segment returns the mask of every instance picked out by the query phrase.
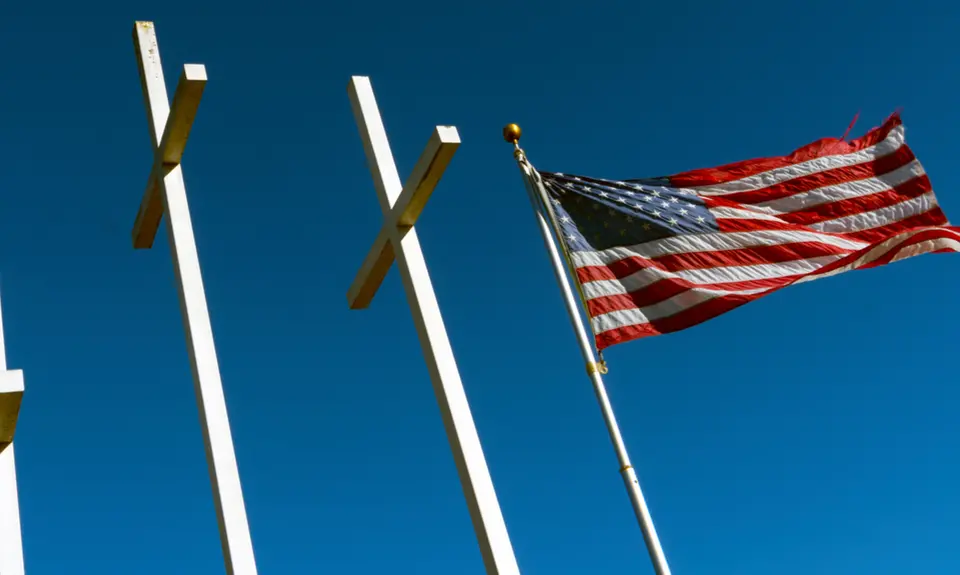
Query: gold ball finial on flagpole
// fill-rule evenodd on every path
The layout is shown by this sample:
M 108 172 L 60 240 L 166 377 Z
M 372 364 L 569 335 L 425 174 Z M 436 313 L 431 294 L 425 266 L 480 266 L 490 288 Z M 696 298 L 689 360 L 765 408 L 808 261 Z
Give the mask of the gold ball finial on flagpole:
M 512 123 L 507 125 L 503 129 L 503 137 L 506 142 L 514 144 L 517 144 L 522 134 L 520 126 L 516 124 Z

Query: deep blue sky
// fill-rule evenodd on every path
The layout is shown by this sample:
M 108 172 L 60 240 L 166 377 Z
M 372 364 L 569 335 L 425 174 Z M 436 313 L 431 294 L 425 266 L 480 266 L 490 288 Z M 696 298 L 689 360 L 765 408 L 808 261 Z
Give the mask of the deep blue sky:
M 417 226 L 522 572 L 559 575 L 652 572 L 510 151 L 499 135 L 504 122 L 520 122 L 528 155 L 541 169 L 615 178 L 652 176 L 788 151 L 819 137 L 839 136 L 859 109 L 858 136 L 902 105 L 909 143 L 927 169 L 947 215 L 958 214 L 956 33 L 960 10 L 949 2 L 813 1 L 799 3 L 621 2 L 148 2 L 7 2 L 0 12 L 0 273 L 10 367 L 24 369 L 27 387 L 16 444 L 28 574 L 217 574 L 224 569 L 165 231 L 151 251 L 133 251 L 128 237 L 152 159 L 131 37 L 133 20 L 155 20 L 170 93 L 182 63 L 204 62 L 210 78 L 183 165 L 260 573 L 482 575 L 482 564 L 399 278 L 393 270 L 368 311 L 348 311 L 344 295 L 382 221 L 345 90 L 350 74 L 371 75 L 403 179 L 436 124 L 456 124 L 464 142 Z M 960 256 L 935 255 L 789 288 L 691 330 L 610 348 L 608 386 L 674 573 L 744 575 L 958 573 L 960 517 L 956 364 Z

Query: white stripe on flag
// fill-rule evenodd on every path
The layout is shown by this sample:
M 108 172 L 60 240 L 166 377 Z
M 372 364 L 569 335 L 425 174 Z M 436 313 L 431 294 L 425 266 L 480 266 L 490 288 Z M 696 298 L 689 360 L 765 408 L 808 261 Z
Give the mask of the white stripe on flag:
M 597 333 L 619 328 L 629 325 L 637 325 L 668 317 L 705 302 L 720 297 L 734 295 L 751 295 L 769 291 L 770 288 L 734 291 L 718 290 L 703 288 L 695 288 L 683 292 L 661 302 L 639 309 L 631 309 L 619 310 L 595 316 L 592 321 L 593 326 Z
M 828 170 L 860 164 L 894 153 L 905 141 L 904 127 L 900 125 L 891 130 L 885 139 L 877 144 L 854 153 L 822 157 L 789 166 L 778 168 L 730 182 L 690 188 L 700 194 L 706 196 L 723 195 L 760 189 L 775 185 L 799 177 Z
M 766 213 L 774 215 L 799 211 L 827 203 L 885 192 L 925 174 L 924 170 L 918 160 L 909 163 L 883 175 L 819 188 L 805 192 L 798 193 L 788 197 L 755 204 L 753 207 Z
M 652 267 L 646 268 L 618 280 L 601 280 L 582 283 L 583 295 L 588 300 L 605 296 L 626 294 L 634 292 L 664 279 L 682 279 L 697 285 L 708 285 L 722 283 L 781 278 L 809 273 L 843 257 L 843 253 L 778 263 L 682 270 L 677 272 L 670 272 Z
M 847 233 L 881 227 L 914 216 L 924 213 L 937 206 L 937 201 L 932 191 L 919 196 L 893 205 L 862 213 L 816 223 L 809 226 L 814 229 L 830 233 Z
M 853 251 L 868 247 L 868 243 L 847 239 L 833 235 L 822 234 L 810 231 L 763 230 L 744 232 L 718 232 L 710 234 L 686 235 L 664 238 L 630 246 L 612 248 L 596 251 L 575 251 L 570 254 L 576 267 L 593 266 L 602 266 L 633 257 L 654 258 L 667 255 L 686 253 L 723 251 L 755 247 L 807 242 L 817 242 Z

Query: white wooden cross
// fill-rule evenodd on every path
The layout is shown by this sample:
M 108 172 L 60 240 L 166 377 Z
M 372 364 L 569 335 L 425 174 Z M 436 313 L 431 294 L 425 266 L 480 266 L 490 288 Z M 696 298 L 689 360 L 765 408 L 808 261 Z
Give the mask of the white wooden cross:
M 469 509 L 487 573 L 493 575 L 519 575 L 519 570 L 485 459 L 414 226 L 419 215 L 460 143 L 456 127 L 437 126 L 405 185 L 401 184 L 369 78 L 356 76 L 351 79 L 348 91 L 384 217 L 384 224 L 348 293 L 348 303 L 353 310 L 368 306 L 395 258 L 407 296 Z
M 24 575 L 24 566 L 17 486 L 16 479 L 13 441 L 24 387 L 22 370 L 7 370 L 2 323 L 2 314 L 0 314 L 0 575 Z
M 133 230 L 133 246 L 138 249 L 151 247 L 163 215 L 167 215 L 167 228 L 175 271 L 200 417 L 227 575 L 255 575 L 257 571 L 212 331 L 180 162 L 207 78 L 204 65 L 185 65 L 174 95 L 173 103 L 169 106 L 155 29 L 151 22 L 136 22 L 133 35 L 154 151 L 153 165 Z

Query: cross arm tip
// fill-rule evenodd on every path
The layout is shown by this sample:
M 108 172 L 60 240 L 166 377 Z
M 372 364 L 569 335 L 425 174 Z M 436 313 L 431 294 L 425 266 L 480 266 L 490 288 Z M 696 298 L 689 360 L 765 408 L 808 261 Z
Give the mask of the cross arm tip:
M 25 389 L 24 385 L 23 370 L 8 370 L 0 373 L 0 393 L 6 394 L 8 393 L 12 394 L 23 393 Z
M 347 292 L 347 301 L 349 309 L 354 310 L 364 309 L 368 308 L 372 298 L 368 297 L 361 299 L 361 295 L 352 291 L 352 290 Z
M 352 75 L 347 87 L 349 92 L 356 92 L 359 86 L 370 86 L 370 79 L 368 76 L 358 75 Z
M 155 29 L 153 21 L 138 21 L 133 22 L 132 35 L 135 47 L 139 53 L 141 48 L 141 44 L 151 37 L 152 35 L 155 36 Z
M 368 307 L 382 283 L 394 259 L 394 252 L 387 223 L 380 231 L 374 243 L 364 260 L 362 265 L 347 293 L 347 301 L 350 309 L 363 309 Z
M 378 269 L 370 276 L 365 276 L 362 270 L 347 292 L 346 297 L 349 309 L 354 310 L 367 309 L 370 305 L 383 280 L 386 272 Z M 389 262 L 385 265 L 389 266 Z
M 441 143 L 448 144 L 457 144 L 461 143 L 460 137 L 457 128 L 454 126 L 442 126 L 438 125 L 435 129 L 435 132 Z
M 198 82 L 206 82 L 208 78 L 204 64 L 185 64 L 183 68 L 183 78 L 189 81 Z

